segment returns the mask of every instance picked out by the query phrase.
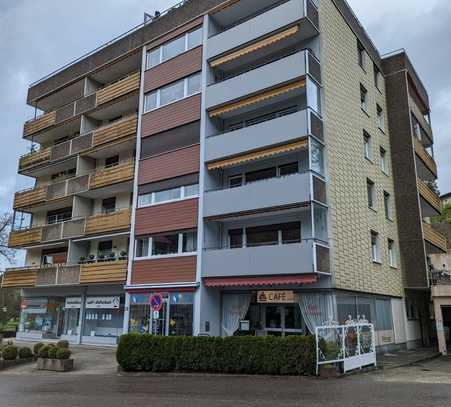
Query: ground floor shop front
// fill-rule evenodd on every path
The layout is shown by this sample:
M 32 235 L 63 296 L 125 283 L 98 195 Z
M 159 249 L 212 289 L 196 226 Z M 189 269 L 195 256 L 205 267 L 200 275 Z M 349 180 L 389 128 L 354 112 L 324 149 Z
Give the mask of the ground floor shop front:
M 21 312 L 20 321 L 16 339 L 29 340 L 64 339 L 74 344 L 109 345 L 115 345 L 119 337 L 123 332 L 123 327 L 125 296 L 121 286 L 70 287 L 24 289 L 22 293 Z

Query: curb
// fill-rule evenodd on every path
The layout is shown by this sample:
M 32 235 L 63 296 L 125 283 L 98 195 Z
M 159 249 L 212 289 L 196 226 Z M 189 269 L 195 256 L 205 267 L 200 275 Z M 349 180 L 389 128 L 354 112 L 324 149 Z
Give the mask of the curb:
M 379 369 L 380 371 L 385 370 L 390 370 L 398 368 L 411 366 L 419 363 L 428 361 L 433 360 L 442 356 L 442 354 L 440 353 L 434 353 L 434 354 L 417 359 L 416 360 L 403 363 L 392 366 L 383 367 L 383 363 Z

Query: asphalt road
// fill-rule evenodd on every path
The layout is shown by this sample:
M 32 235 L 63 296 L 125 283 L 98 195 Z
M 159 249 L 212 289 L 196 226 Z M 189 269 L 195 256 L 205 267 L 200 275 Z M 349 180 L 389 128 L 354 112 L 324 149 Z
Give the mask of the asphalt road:
M 326 380 L 301 378 L 191 375 L 123 376 L 116 374 L 92 374 L 88 375 L 76 374 L 51 374 L 3 372 L 0 376 L 0 407 L 52 407 L 56 406 L 73 407 L 159 406 L 163 407 L 244 406 L 302 406 L 317 407 L 339 406 L 416 407 L 438 407 L 451 405 L 451 359 L 440 359 L 412 367 L 352 376 L 340 379 Z

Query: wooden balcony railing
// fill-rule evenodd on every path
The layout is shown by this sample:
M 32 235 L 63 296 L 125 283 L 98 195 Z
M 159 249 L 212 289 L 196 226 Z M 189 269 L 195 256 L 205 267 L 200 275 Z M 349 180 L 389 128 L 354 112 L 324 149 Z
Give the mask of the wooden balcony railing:
M 425 118 L 420 109 L 414 100 L 410 95 L 409 97 L 409 102 L 410 108 L 415 117 L 418 121 L 423 129 L 431 140 L 433 140 L 433 134 L 431 126 Z
M 109 143 L 135 134 L 137 127 L 137 115 L 135 114 L 112 124 L 98 129 L 94 130 L 92 136 L 92 147 L 96 147 L 106 143 Z
M 418 178 L 417 183 L 419 192 L 421 197 L 431 206 L 439 213 L 441 214 L 442 210 L 442 203 L 439 196 L 429 188 L 427 184 L 423 181 L 419 179 Z
M 9 237 L 8 246 L 12 248 L 19 247 L 24 247 L 35 244 L 39 244 L 42 239 L 42 227 L 35 227 L 23 230 L 11 231 Z
M 6 270 L 2 277 L 1 288 L 18 288 L 35 287 L 36 281 L 37 267 L 24 267 L 20 268 L 12 268 Z
M 130 228 L 131 222 L 131 209 L 124 209 L 108 214 L 102 214 L 91 216 L 86 219 L 86 226 L 85 231 L 86 235 L 90 235 L 112 231 L 126 229 Z
M 19 160 L 19 171 L 32 168 L 42 164 L 49 161 L 51 156 L 51 148 L 45 148 L 33 152 L 23 156 Z
M 128 76 L 106 86 L 89 95 L 84 96 L 77 100 L 69 103 L 51 112 L 46 113 L 34 119 L 25 122 L 23 136 L 27 137 L 73 118 L 87 111 L 92 110 L 106 103 L 138 90 L 140 86 L 140 72 L 134 72 Z
M 432 173 L 436 178 L 437 176 L 437 165 L 434 160 L 425 149 L 419 140 L 415 136 L 413 137 L 414 141 L 415 153 L 421 160 L 424 164 Z
M 131 161 L 112 167 L 101 170 L 95 172 L 90 175 L 89 184 L 89 189 L 94 189 L 126 181 L 133 180 L 134 176 L 134 161 Z
M 447 251 L 447 240 L 445 236 L 435 230 L 430 224 L 423 222 L 423 236 L 426 241 L 443 251 L 445 254 Z
M 80 270 L 80 284 L 102 283 L 125 282 L 127 274 L 127 260 L 117 260 L 115 261 L 109 261 L 86 264 L 82 264 Z

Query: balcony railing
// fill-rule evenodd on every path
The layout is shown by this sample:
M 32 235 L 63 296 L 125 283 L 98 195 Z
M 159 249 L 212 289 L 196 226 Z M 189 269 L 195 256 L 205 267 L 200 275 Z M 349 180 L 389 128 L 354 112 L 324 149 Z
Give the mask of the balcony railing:
M 432 269 L 429 274 L 430 276 L 430 281 L 431 285 L 451 285 L 451 270 L 440 270 Z
M 421 160 L 424 164 L 435 177 L 437 177 L 437 165 L 434 160 L 429 154 L 418 139 L 415 136 L 413 137 L 414 141 L 414 145 L 415 151 L 417 155 Z
M 129 93 L 137 91 L 140 85 L 140 72 L 135 72 L 125 77 L 120 79 L 97 90 L 93 93 L 63 106 L 56 110 L 42 115 L 26 122 L 24 126 L 24 137 L 27 137 L 77 116 L 87 111 L 94 109 Z
M 434 246 L 438 248 L 445 253 L 447 252 L 447 240 L 445 236 L 433 229 L 433 228 L 430 224 L 423 222 L 423 231 L 424 239 L 428 242 Z
M 438 197 L 437 193 L 430 188 L 427 183 L 419 179 L 418 178 L 417 183 L 417 184 L 420 196 L 439 214 L 441 214 L 442 210 L 442 203 L 439 196 Z

